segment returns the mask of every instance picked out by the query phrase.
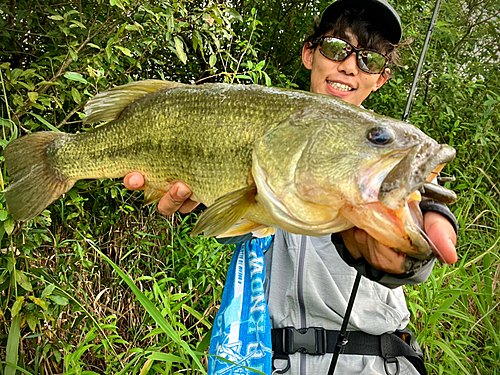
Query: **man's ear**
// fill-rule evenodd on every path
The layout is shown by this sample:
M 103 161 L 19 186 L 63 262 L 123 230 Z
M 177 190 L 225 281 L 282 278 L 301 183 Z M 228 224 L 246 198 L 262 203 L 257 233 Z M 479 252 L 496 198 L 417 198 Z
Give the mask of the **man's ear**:
M 312 69 L 313 57 L 315 50 L 314 48 L 309 48 L 311 44 L 309 42 L 304 44 L 302 51 L 302 57 L 303 65 L 304 65 L 306 69 L 310 70 Z
M 380 75 L 374 86 L 372 90 L 374 92 L 376 91 L 384 85 L 389 78 L 390 76 L 390 70 L 389 68 L 385 68 L 384 72 L 381 74 Z

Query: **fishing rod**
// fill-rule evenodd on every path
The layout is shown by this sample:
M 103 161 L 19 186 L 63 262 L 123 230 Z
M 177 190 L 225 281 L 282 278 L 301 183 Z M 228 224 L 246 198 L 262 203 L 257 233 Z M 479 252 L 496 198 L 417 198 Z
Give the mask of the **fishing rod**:
M 402 120 L 408 122 L 408 118 L 411 110 L 413 98 L 420 75 L 421 69 L 422 68 L 431 35 L 435 25 L 435 21 L 437 14 L 439 10 L 441 0 L 437 0 L 430 23 L 428 29 L 427 33 L 417 67 L 417 68 L 410 91 L 407 102 L 405 110 L 402 117 Z
M 346 336 L 347 327 L 361 279 L 361 275 L 358 270 L 353 286 L 340 331 L 338 336 L 331 363 L 329 368 L 328 375 L 332 375 L 334 374 L 337 362 L 343 348 L 348 343 L 348 339 Z M 401 120 L 408 122 L 408 118 L 411 110 L 413 98 L 419 78 L 420 74 L 428 47 L 428 44 L 432 34 L 435 25 L 435 21 L 440 7 L 440 0 L 437 0 L 434 8 L 433 13 L 422 49 L 417 67 L 407 101 L 406 107 Z

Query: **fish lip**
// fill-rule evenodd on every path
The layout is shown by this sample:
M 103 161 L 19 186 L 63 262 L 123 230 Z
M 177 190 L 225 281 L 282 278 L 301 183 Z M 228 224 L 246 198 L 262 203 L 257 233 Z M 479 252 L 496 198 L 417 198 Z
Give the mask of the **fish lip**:
M 456 152 L 452 147 L 442 144 L 425 143 L 419 147 L 416 147 L 403 158 L 384 179 L 380 187 L 378 198 L 381 203 L 390 209 L 397 210 L 404 206 L 410 196 L 413 192 L 421 189 L 427 178 L 438 165 L 449 163 L 454 159 Z
M 404 204 L 406 205 L 400 210 L 403 211 L 402 220 L 404 229 L 410 239 L 411 242 L 418 251 L 412 252 L 407 252 L 406 254 L 411 257 L 420 260 L 426 260 L 433 257 L 433 253 L 432 249 L 434 245 L 430 241 L 424 230 L 423 215 L 420 209 L 420 201 L 414 201 L 416 200 Z

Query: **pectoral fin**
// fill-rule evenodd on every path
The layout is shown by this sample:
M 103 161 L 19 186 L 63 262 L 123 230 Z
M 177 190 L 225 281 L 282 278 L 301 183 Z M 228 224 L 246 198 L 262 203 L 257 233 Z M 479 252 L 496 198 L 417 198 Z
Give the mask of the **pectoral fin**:
M 240 220 L 251 206 L 255 204 L 255 197 L 257 189 L 255 185 L 251 185 L 227 194 L 216 200 L 216 202 L 205 210 L 200 216 L 191 234 L 191 238 L 203 232 L 205 237 L 215 236 L 226 232 Z
M 145 188 L 144 203 L 146 205 L 151 204 L 156 202 L 160 200 L 166 193 L 167 192 L 147 187 Z

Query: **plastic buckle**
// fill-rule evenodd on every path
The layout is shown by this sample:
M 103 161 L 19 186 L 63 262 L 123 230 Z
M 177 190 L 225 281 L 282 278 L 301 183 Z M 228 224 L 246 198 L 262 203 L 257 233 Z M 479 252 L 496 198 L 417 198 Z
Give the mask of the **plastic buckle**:
M 326 331 L 320 327 L 313 327 L 305 329 L 301 329 L 297 330 L 291 326 L 283 330 L 283 351 L 288 354 L 292 354 L 298 352 L 313 355 L 322 355 L 326 353 Z

